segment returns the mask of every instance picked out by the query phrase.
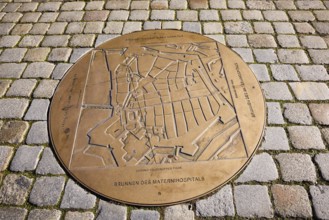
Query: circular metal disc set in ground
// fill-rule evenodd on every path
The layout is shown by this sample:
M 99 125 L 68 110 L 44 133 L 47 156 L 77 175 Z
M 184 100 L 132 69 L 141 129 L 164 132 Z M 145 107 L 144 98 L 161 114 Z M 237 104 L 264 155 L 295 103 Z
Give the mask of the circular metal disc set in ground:
M 259 85 L 253 73 L 237 54 L 228 48 L 212 39 L 196 34 L 170 30 L 157 30 L 131 33 L 111 40 L 97 47 L 84 56 L 68 71 L 56 90 L 51 105 L 49 117 L 49 127 L 52 144 L 59 159 L 68 172 L 79 182 L 87 188 L 100 195 L 114 200 L 136 205 L 166 205 L 190 200 L 206 194 L 223 185 L 244 167 L 256 150 L 262 137 L 265 121 L 264 99 Z

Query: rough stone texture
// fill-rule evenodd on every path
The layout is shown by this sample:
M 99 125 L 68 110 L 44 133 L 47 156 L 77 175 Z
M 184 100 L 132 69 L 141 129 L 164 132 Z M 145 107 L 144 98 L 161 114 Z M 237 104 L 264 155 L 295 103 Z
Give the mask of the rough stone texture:
M 329 144 L 329 128 L 323 128 L 322 127 L 321 132 L 327 144 Z
M 40 44 L 43 38 L 43 36 L 37 35 L 26 35 L 28 36 L 24 36 L 22 40 L 20 41 L 19 46 L 22 47 L 38 47 Z
M 109 1 L 108 1 L 105 7 L 107 9 L 127 9 L 129 8 L 130 0 L 111 0 Z
M 3 63 L 5 64 L 0 64 L 0 77 L 3 78 L 20 78 L 26 66 L 26 63 L 22 63 L 18 64 L 14 63 Z
M 41 45 L 45 47 L 63 47 L 67 46 L 70 36 L 66 35 L 53 35 L 51 36 L 46 36 L 43 41 Z
M 174 20 L 175 16 L 175 11 L 171 10 L 152 10 L 151 15 L 151 20 Z
M 126 22 L 124 25 L 124 27 L 122 33 L 123 34 L 132 33 L 130 32 L 139 31 L 142 29 L 142 23 L 140 22 Z
M 270 79 L 266 65 L 262 64 L 250 64 L 249 66 L 252 70 L 259 82 L 260 81 L 270 81 Z
M 256 185 L 240 185 L 234 187 L 234 195 L 237 212 L 238 215 L 242 217 L 253 218 L 262 218 L 260 217 L 272 218 L 274 214 L 271 203 L 270 198 L 268 194 L 268 190 L 266 186 Z
M 224 23 L 224 27 L 225 33 L 230 34 L 244 34 L 251 33 L 253 32 L 252 25 L 251 27 L 250 23 L 243 21 L 239 21 L 237 22 L 226 22 Z
M 275 50 L 271 49 L 257 49 L 253 50 L 253 51 L 257 61 L 263 63 L 276 63 L 278 60 Z
M 273 159 L 269 154 L 265 153 L 260 153 L 262 154 L 256 155 L 254 156 L 252 160 L 248 165 L 246 168 L 236 181 L 237 182 L 241 183 L 253 181 L 262 182 L 269 182 L 278 179 L 278 172 L 275 164 Z
M 197 22 L 184 22 L 183 25 L 183 30 L 186 31 L 192 32 L 201 33 L 201 23 Z
M 13 147 L 7 146 L 0 146 L 0 171 L 2 171 L 6 170 L 9 164 L 10 159 L 11 160 L 13 153 Z M 1 184 L 1 179 L 0 182 Z
M 23 75 L 24 78 L 40 78 L 38 77 L 45 78 L 49 78 L 55 66 L 54 64 L 46 62 L 37 62 L 29 64 L 25 71 Z
M 311 49 L 310 48 L 309 53 L 313 62 L 317 64 L 329 64 L 329 50 L 315 50 Z
M 96 220 L 107 220 L 109 215 L 113 217 L 113 220 L 126 220 L 127 216 L 127 208 L 124 206 L 117 205 L 103 201 L 102 199 L 99 203 L 97 212 L 97 216 Z
M 32 209 L 34 210 L 30 211 L 28 218 L 28 220 L 41 220 L 45 219 L 50 220 L 59 220 L 61 216 L 61 211 L 53 209 L 52 210 L 42 209 Z
M 305 22 L 301 23 L 294 23 L 295 28 L 297 32 L 297 33 L 306 34 L 313 34 L 315 33 L 315 29 L 309 24 Z
M 23 99 L 11 98 L 9 99 L 0 99 L 0 118 L 21 118 L 23 115 L 28 106 L 29 102 L 27 99 Z
M 191 209 L 191 206 L 187 204 L 183 204 L 179 205 L 176 205 L 165 208 L 164 215 L 164 219 L 167 220 L 173 220 L 177 219 L 186 220 L 194 220 L 194 213 Z
M 5 94 L 7 90 L 10 86 L 11 82 L 11 80 L 0 80 L 0 97 L 1 97 Z
M 188 2 L 191 9 L 204 9 L 208 8 L 208 1 L 206 0 L 189 0 Z
M 77 62 L 81 57 L 91 50 L 91 48 L 75 48 L 73 51 L 72 56 L 71 54 L 70 62 L 73 63 Z
M 38 98 L 51 98 L 58 83 L 58 80 L 42 80 L 39 84 L 37 88 L 35 90 L 33 94 L 33 97 Z
M 240 55 L 242 59 L 246 62 L 254 62 L 254 58 L 253 58 L 251 49 L 245 48 L 233 48 L 234 51 Z
M 322 65 L 297 65 L 296 68 L 299 74 L 303 80 L 308 81 L 325 81 L 329 80 L 329 75 L 327 72 L 326 68 Z
M 315 168 L 310 156 L 306 154 L 294 153 L 283 153 L 276 156 L 276 158 L 280 164 L 280 168 L 283 180 L 287 182 L 295 181 L 300 182 L 305 181 L 314 183 L 316 180 L 316 173 Z
M 37 178 L 35 183 L 30 194 L 29 201 L 29 202 L 38 206 L 47 206 L 56 205 L 60 199 L 61 193 L 64 187 L 65 179 L 64 177 L 39 177 L 41 178 Z
M 324 179 L 328 181 L 329 179 L 329 153 L 320 153 L 315 156 L 315 160 L 319 168 L 320 168 L 321 174 Z
M 65 220 L 93 220 L 94 218 L 94 214 L 91 212 L 82 212 L 70 211 L 68 212 L 67 212 L 65 216 Z
M 26 177 L 22 175 L 10 174 L 8 174 L 3 181 L 3 183 L 0 189 L 0 203 L 2 204 L 15 205 L 22 205 L 25 203 L 28 192 L 29 191 L 32 184 L 32 179 Z
M 49 100 L 45 99 L 34 99 L 31 104 L 24 118 L 26 120 L 47 120 L 47 116 L 48 108 L 50 103 Z
M 275 79 L 279 81 L 299 81 L 299 79 L 295 70 L 292 65 L 271 65 L 271 68 L 272 74 L 274 78 Z
M 24 220 L 27 214 L 28 210 L 22 208 L 10 207 L 1 207 L 0 210 L 0 219 L 6 220 L 7 219 Z
M 226 35 L 227 45 L 234 47 L 248 47 L 248 44 L 246 36 L 242 35 Z
M 48 136 L 47 123 L 46 121 L 39 121 L 34 123 L 33 123 L 29 132 L 27 136 L 26 143 L 29 144 L 44 144 L 49 142 Z
M 0 42 L 0 46 L 3 47 L 14 47 L 19 41 L 21 37 L 19 36 L 3 36 L 2 38 L 1 36 Z
M 1 53 L 0 58 L 0 62 L 18 62 L 22 61 L 23 58 L 27 50 L 26 48 L 9 48 L 11 49 L 6 49 Z
M 94 207 L 96 202 L 96 197 L 83 189 L 70 179 L 67 183 L 65 188 L 65 192 L 60 206 L 62 208 L 67 208 L 86 209 L 90 209 Z
M 291 149 L 289 147 L 288 139 L 286 134 L 284 128 L 278 127 L 266 127 L 265 130 L 264 140 L 262 144 L 260 149 L 263 150 L 287 150 Z
M 313 48 L 318 49 L 323 48 L 327 48 L 327 46 L 324 40 L 319 36 L 301 36 L 300 39 L 303 46 L 307 48 Z
M 269 82 L 267 83 L 262 83 L 261 86 L 264 92 L 266 99 L 283 100 L 291 100 L 293 99 L 292 95 L 291 95 L 287 85 L 285 83 L 281 82 Z
M 131 211 L 131 215 L 130 219 L 133 220 L 147 219 L 148 220 L 158 220 L 160 219 L 160 215 L 158 211 L 148 210 L 138 209 L 140 210 L 133 210 Z
M 295 217 L 308 218 L 312 217 L 312 210 L 308 196 L 307 192 L 302 186 L 294 185 L 292 186 L 276 184 L 271 187 L 272 193 L 274 198 L 274 202 L 275 210 L 280 216 L 285 217 Z
M 268 102 L 266 103 L 267 109 L 267 122 L 270 124 L 283 124 L 285 123 L 283 118 L 281 109 L 280 104 L 281 103 L 275 102 Z
M 297 36 L 296 38 L 296 36 L 288 35 L 279 35 L 278 34 L 277 39 L 279 43 L 282 47 L 291 48 L 301 47 L 300 46 Z
M 295 32 L 295 31 L 292 24 L 287 22 L 274 22 L 273 24 L 276 32 L 279 34 L 294 34 Z
M 73 64 L 61 63 L 57 65 L 56 66 L 56 67 L 53 72 L 52 74 L 52 78 L 55 79 L 62 79 L 63 76 L 66 72 L 72 65 Z
M 329 125 L 329 104 L 310 104 L 309 106 L 313 117 L 316 122 L 323 125 Z
M 82 35 L 75 35 L 71 38 L 70 42 L 70 46 L 75 47 L 89 47 L 93 46 L 94 41 L 95 39 L 95 35 L 91 34 L 86 34 Z
M 241 13 L 243 14 L 243 18 L 247 20 L 263 20 L 263 16 L 261 12 L 262 11 L 256 10 L 245 10 Z
M 329 201 L 329 186 L 323 185 L 320 185 L 316 186 L 310 186 L 310 192 L 312 196 L 312 200 L 315 212 L 316 217 L 317 217 L 320 219 L 328 219 L 329 217 L 329 211 L 328 207 Z
M 7 96 L 14 96 L 29 97 L 31 94 L 34 88 L 37 83 L 37 80 L 33 79 L 21 79 L 14 81 L 11 86 L 6 95 Z
M 36 61 L 34 62 L 41 61 L 45 61 L 50 51 L 50 48 L 31 48 L 33 49 L 29 49 L 25 55 L 24 60 L 25 61 Z
M 284 115 L 287 120 L 292 123 L 300 124 L 309 125 L 312 123 L 312 118 L 310 114 L 309 110 L 306 104 L 300 103 L 286 103 L 283 105 L 284 111 Z
M 22 142 L 27 131 L 29 126 L 27 122 L 21 121 L 8 121 L 1 126 L 0 127 L 0 143 L 6 143 L 13 144 L 17 144 Z
M 65 173 L 57 161 L 53 154 L 53 153 L 50 148 L 45 148 L 41 159 L 38 164 L 36 171 L 37 174 L 45 175 L 50 174 L 55 174 L 53 175 L 60 174 L 65 174 Z
M 315 19 L 315 18 L 311 11 L 289 11 L 288 13 L 292 20 L 295 21 L 314 21 Z
M 42 150 L 42 147 L 38 146 L 30 146 L 22 145 L 24 146 L 20 146 L 16 152 L 14 157 L 11 163 L 10 170 L 15 171 L 23 172 L 26 171 L 31 171 L 35 170 L 36 167 L 39 160 L 39 157 Z
M 328 87 L 325 83 L 307 82 L 304 82 L 300 83 L 289 83 L 289 84 L 293 91 L 295 95 L 298 100 L 328 100 L 329 98 L 329 91 Z
M 277 47 L 277 45 L 273 36 L 271 35 L 262 34 L 259 34 L 255 35 L 250 35 L 249 34 L 248 39 L 250 46 L 257 48 L 266 48 Z
M 278 56 L 281 62 L 284 63 L 294 63 L 298 64 L 309 63 L 308 57 L 307 56 L 303 50 L 296 50 L 298 49 L 293 50 L 279 49 L 278 52 Z
M 56 48 L 52 50 L 48 57 L 48 61 L 60 61 L 64 62 L 68 61 L 69 58 L 71 54 L 72 50 L 71 48 Z

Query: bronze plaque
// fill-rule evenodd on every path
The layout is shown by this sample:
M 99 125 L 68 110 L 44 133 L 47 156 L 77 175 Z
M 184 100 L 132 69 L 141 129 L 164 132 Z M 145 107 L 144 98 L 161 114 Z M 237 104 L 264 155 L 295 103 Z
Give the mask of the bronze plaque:
M 244 167 L 256 150 L 262 137 L 265 121 L 265 103 L 260 86 L 253 73 L 237 54 L 228 48 L 212 39 L 196 34 L 171 30 L 158 30 L 131 33 L 111 40 L 94 49 L 84 56 L 68 71 L 56 90 L 51 104 L 49 125 L 52 144 L 59 159 L 70 174 L 83 185 L 94 192 L 108 198 L 125 203 L 143 205 L 166 205 L 194 199 L 210 192 L 226 183 Z

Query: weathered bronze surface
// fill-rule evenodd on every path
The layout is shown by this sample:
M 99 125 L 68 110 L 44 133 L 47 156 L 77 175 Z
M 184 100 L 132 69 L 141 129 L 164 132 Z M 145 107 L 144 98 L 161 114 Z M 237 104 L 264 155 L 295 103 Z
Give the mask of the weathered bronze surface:
M 168 31 L 158 30 L 138 32 L 119 37 L 105 43 L 90 52 L 78 61 L 67 73 L 59 85 L 52 100 L 50 112 L 50 133 L 53 146 L 57 155 L 64 166 L 76 180 L 94 192 L 111 199 L 131 204 L 146 205 L 166 205 L 193 199 L 206 194 L 223 185 L 244 167 L 256 150 L 262 137 L 265 121 L 264 99 L 259 85 L 254 75 L 240 57 L 223 45 L 209 38 L 196 34 L 179 31 Z

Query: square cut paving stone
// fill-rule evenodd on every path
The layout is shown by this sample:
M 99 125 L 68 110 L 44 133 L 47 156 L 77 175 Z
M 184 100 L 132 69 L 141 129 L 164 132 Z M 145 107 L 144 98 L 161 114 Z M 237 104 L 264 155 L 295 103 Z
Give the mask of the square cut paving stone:
M 205 199 L 198 200 L 196 203 L 196 214 L 197 216 L 208 217 L 215 217 L 234 216 L 235 214 L 235 210 L 233 202 L 233 198 L 232 187 L 229 185 L 225 185 L 227 186 L 222 187 L 219 191 Z M 184 212 L 192 212 L 189 216 L 183 212 L 181 214 L 183 218 L 182 219 L 193 219 L 194 215 L 193 211 L 189 211 L 186 205 L 186 211 Z M 179 215 L 173 217 L 169 219 L 181 219 Z
M 65 174 L 64 170 L 61 167 L 54 156 L 54 155 L 51 149 L 49 147 L 44 149 L 41 159 L 38 164 L 36 171 L 37 174 L 46 175 L 51 174 L 56 175 L 61 174 Z
M 152 210 L 147 210 L 139 209 L 137 210 L 132 210 L 131 213 L 130 219 L 133 220 L 147 219 L 148 220 L 158 220 L 160 219 L 160 215 L 158 211 Z
M 255 155 L 251 161 L 247 166 L 243 172 L 235 182 L 242 183 L 253 181 L 262 182 L 270 182 L 278 179 L 279 177 L 277 169 L 273 159 L 269 154 L 265 153 L 260 153 L 262 154 Z
M 285 131 L 284 128 L 280 127 L 266 127 L 265 130 L 264 140 L 261 145 L 260 150 L 283 150 L 285 151 L 290 149 L 289 146 L 288 139 Z
M 37 166 L 38 160 L 39 162 L 39 157 L 43 148 L 40 146 L 32 146 L 22 145 L 24 146 L 20 146 L 16 152 L 14 157 L 11 163 L 10 170 L 13 171 L 23 172 L 26 171 L 34 171 Z
M 246 62 L 254 62 L 254 59 L 252 54 L 252 50 L 247 48 L 231 48 Z M 215 40 L 217 40 L 216 38 Z
M 273 24 L 276 32 L 278 33 L 276 34 L 295 34 L 295 31 L 292 24 L 287 22 L 274 22 Z
M 314 208 L 316 217 L 320 219 L 329 219 L 329 211 L 328 207 L 329 201 L 329 186 L 323 185 L 320 185 L 316 186 L 310 186 L 310 192 L 312 197 L 312 201 Z
M 266 65 L 262 64 L 250 64 L 249 66 L 253 72 L 256 76 L 257 80 L 262 82 L 269 81 L 270 81 L 270 77 L 268 73 L 268 71 Z
M 59 61 L 66 62 L 68 61 L 71 54 L 72 50 L 71 48 L 55 48 L 53 49 L 52 50 L 50 54 L 49 53 L 48 61 Z
M 263 16 L 260 10 L 243 10 L 242 13 L 244 19 L 247 20 L 255 20 L 257 21 L 264 20 L 263 17 Z
M 329 64 L 329 50 L 317 50 L 311 49 L 310 48 L 309 53 L 313 62 L 317 64 Z
M 23 15 L 21 14 L 23 13 L 15 12 L 8 12 L 10 13 L 6 13 L 2 19 L 2 22 L 18 22 Z
M 85 22 L 70 22 L 67 27 L 65 33 L 72 34 L 81 34 L 83 31 L 85 24 Z
M 120 20 L 124 21 L 128 20 L 129 15 L 129 11 L 119 10 L 113 10 L 115 11 L 111 11 L 109 18 L 109 20 Z
M 322 177 L 326 180 L 328 181 L 329 179 L 329 153 L 320 153 L 315 156 L 315 160 L 321 172 Z
M 9 33 L 15 25 L 14 23 L 1 23 L 0 26 L 0 35 L 8 35 Z
M 207 9 L 208 7 L 208 1 L 206 0 L 188 0 L 188 3 L 191 9 Z
M 296 83 L 289 83 L 289 84 L 298 100 L 328 100 L 329 98 L 329 91 L 328 87 L 325 83 L 309 82 L 300 82 Z
M 27 35 L 26 37 L 25 35 L 21 41 L 20 40 L 19 47 L 38 47 L 43 38 L 43 36 L 37 35 Z
M 224 22 L 224 29 L 226 34 L 244 34 L 253 33 L 253 29 L 250 23 L 245 21 L 238 21 L 236 22 Z
M 308 125 L 312 124 L 312 118 L 310 114 L 310 112 L 306 104 L 300 103 L 287 103 L 283 104 L 284 111 L 284 115 L 287 120 L 291 123 L 299 124 Z
M 257 61 L 263 63 L 274 63 L 278 62 L 278 59 L 275 50 L 271 49 L 254 49 L 253 51 Z
M 17 11 L 18 8 L 21 7 L 22 4 L 20 3 L 8 3 L 10 4 L 6 4 L 6 6 L 1 7 L 3 8 L 2 11 L 5 12 L 13 12 Z
M 0 78 L 20 78 L 24 70 L 27 65 L 26 63 L 2 63 L 4 64 L 0 64 Z
M 230 20 L 234 21 L 241 20 L 242 20 L 242 18 L 241 14 L 239 10 L 223 10 L 225 11 L 220 11 L 221 17 L 223 21 Z
M 131 0 L 110 0 L 106 3 L 105 8 L 108 9 L 129 9 L 130 1 Z
M 300 47 L 300 45 L 297 37 L 296 36 L 288 35 L 279 35 L 278 34 L 277 39 L 279 43 L 282 47 L 291 48 L 296 48 Z
M 299 79 L 295 70 L 293 66 L 291 65 L 272 65 L 270 66 L 272 74 L 274 79 L 278 81 L 299 81 Z
M 73 21 L 81 21 L 83 17 L 84 13 L 83 11 L 64 11 L 66 12 L 61 12 L 58 17 L 57 20 L 58 21 L 72 22 Z
M 137 20 L 139 21 L 148 20 L 149 16 L 149 11 L 147 10 L 135 10 L 131 11 L 129 18 L 129 20 Z
M 39 22 L 55 22 L 57 17 L 58 17 L 59 13 L 57 12 L 44 12 L 41 17 L 40 16 Z
M 218 35 L 205 35 L 205 36 L 215 40 L 223 44 L 223 45 L 227 45 L 226 44 L 225 40 L 224 35 L 216 34 Z M 242 48 L 234 48 L 237 49 L 244 49 Z
M 87 22 L 83 32 L 86 33 L 102 33 L 103 28 L 104 26 L 104 22 Z
M 286 83 L 282 82 L 265 82 L 267 83 L 262 83 L 261 86 L 262 88 L 266 99 L 279 100 L 292 100 L 293 98 Z
M 325 146 L 322 140 L 320 130 L 315 126 L 290 126 L 289 128 L 288 126 L 289 137 L 291 141 L 293 146 L 298 149 L 325 149 Z
M 26 114 L 25 115 L 24 120 L 47 120 L 47 115 L 48 109 L 50 102 L 48 99 L 33 99 L 31 104 Z
M 28 212 L 28 210 L 26 209 L 14 207 L 1 207 L 0 210 L 0 219 L 6 220 L 7 219 L 24 220 Z
M 188 204 L 179 204 L 181 205 L 177 205 L 166 207 L 164 211 L 164 220 L 173 220 L 177 219 L 184 220 L 194 220 L 194 213 L 192 209 L 192 206 Z
M 91 212 L 84 212 L 72 211 L 68 211 L 65 216 L 65 220 L 94 220 L 94 216 L 95 217 L 93 213 Z
M 198 19 L 198 11 L 187 11 L 183 10 L 185 11 L 177 11 L 177 19 L 181 21 L 197 21 Z
M 108 220 L 109 216 L 115 216 L 115 220 L 126 220 L 127 218 L 127 208 L 124 206 L 122 206 L 114 204 L 101 200 L 100 200 L 97 211 L 97 220 Z
M 301 22 L 303 23 L 294 23 L 295 28 L 297 32 L 297 33 L 306 34 L 313 34 L 315 33 L 315 29 L 309 24 L 305 22 Z
M 143 30 L 150 30 L 161 29 L 161 22 L 159 21 L 148 21 L 144 22 L 143 26 Z
M 47 2 L 45 3 L 40 3 L 38 8 L 37 11 L 58 11 L 61 5 L 61 2 Z
M 41 13 L 39 12 L 32 12 L 28 13 L 25 13 L 21 19 L 20 22 L 22 23 L 26 23 L 33 22 L 31 23 L 37 22 L 41 15 Z
M 32 185 L 32 179 L 29 178 L 22 175 L 10 174 L 9 174 L 4 178 L 3 183 L 0 189 L 0 202 L 1 204 L 14 205 L 23 205 L 26 201 L 28 193 Z
M 261 34 L 257 34 L 255 35 L 248 35 L 248 41 L 251 47 L 258 48 L 268 48 L 277 47 L 277 45 L 273 36 L 271 35 Z
M 278 125 L 285 124 L 285 122 L 283 118 L 281 108 L 280 103 L 276 102 L 268 102 L 266 103 L 267 111 L 267 122 L 270 124 L 276 124 Z
M 238 0 L 234 1 L 228 1 L 228 8 L 244 9 L 246 8 L 245 5 L 245 4 L 242 0 L 240 1 L 241 0 Z
M 297 64 L 309 63 L 308 57 L 307 56 L 304 50 L 294 49 L 286 50 L 288 49 L 279 49 L 278 51 L 278 55 L 279 59 L 282 63 Z
M 34 88 L 37 83 L 37 80 L 33 79 L 18 79 L 13 82 L 10 88 L 6 94 L 6 96 L 16 96 L 29 97 L 31 94 Z
M 281 11 L 277 10 L 277 11 L 272 10 L 270 11 L 263 11 L 264 16 L 265 20 L 272 21 L 288 21 L 289 19 L 285 11 Z
M 201 23 L 199 22 L 184 22 L 183 25 L 183 27 L 182 27 L 184 31 L 194 32 L 197 33 L 201 33 Z
M 21 143 L 24 139 L 24 137 L 29 127 L 29 125 L 27 122 L 21 121 L 7 121 L 4 125 L 0 126 L 0 143 L 5 143 L 16 144 Z
M 93 46 L 94 41 L 95 39 L 95 35 L 93 34 L 83 34 L 85 35 L 79 34 L 81 35 L 75 35 L 71 38 L 70 42 L 70 46 L 75 47 L 89 47 Z
M 29 64 L 25 71 L 24 70 L 23 78 L 49 78 L 55 66 L 54 64 L 46 62 L 35 62 L 30 64 Z
M 25 54 L 27 50 L 26 48 L 8 48 L 10 49 L 6 49 L 1 53 L 0 58 L 0 62 L 8 62 L 6 63 L 15 62 L 21 62 L 24 57 Z
M 203 25 L 203 29 L 205 34 L 214 34 L 223 33 L 223 28 L 221 23 L 217 22 L 208 22 Z
M 53 220 L 59 220 L 61 216 L 61 211 L 53 209 L 49 210 L 45 209 L 34 209 L 32 210 L 31 210 L 28 216 L 28 220 L 40 220 L 44 219 Z
M 149 9 L 150 2 L 148 1 L 135 1 L 131 2 L 131 9 L 135 10 L 136 9 L 145 9 L 145 10 Z M 180 4 L 180 1 L 178 1 L 178 4 Z M 183 0 L 182 2 L 184 2 Z
M 327 48 L 326 42 L 324 41 L 322 37 L 318 36 L 301 36 L 300 39 L 302 44 L 305 48 L 309 48 L 320 49 Z
M 0 97 L 1 97 L 5 94 L 7 90 L 10 86 L 11 82 L 11 80 L 0 80 Z
M 36 2 L 26 2 L 28 3 L 23 3 L 20 8 L 19 7 L 17 11 L 22 12 L 35 11 L 37 8 L 38 7 L 38 3 Z
M 266 1 L 257 0 L 253 1 L 247 1 L 246 4 L 247 2 L 247 7 L 250 9 L 268 10 L 275 9 L 275 6 L 273 2 L 269 1 Z
M 314 12 L 316 16 L 319 21 L 329 21 L 329 17 L 328 13 L 329 11 L 327 10 L 321 10 L 317 11 L 314 11 Z
M 296 185 L 286 185 L 276 184 L 271 187 L 271 189 L 274 199 L 275 212 L 281 216 L 286 218 L 289 217 L 293 217 L 308 218 L 312 217 L 312 210 L 308 196 L 307 192 L 302 186 Z
M 327 128 L 323 128 L 322 127 L 321 132 L 326 143 L 329 144 L 329 127 L 325 127 Z
M 173 10 L 153 10 L 151 11 L 151 15 L 150 19 L 153 20 L 174 20 L 175 18 L 175 11 Z
M 69 35 L 54 35 L 52 36 L 46 36 L 43 41 L 41 45 L 44 47 L 63 47 L 67 46 L 68 42 L 68 41 L 70 37 Z
M 35 24 L 34 24 L 32 29 L 30 30 L 29 34 L 46 34 L 46 32 L 47 32 L 50 25 L 51 24 L 45 23 L 37 23 Z
M 40 207 L 47 206 L 52 206 L 57 204 L 59 200 L 64 187 L 65 182 L 65 178 L 63 177 L 41 177 L 37 178 L 35 183 L 30 194 L 29 201 L 31 203 L 35 205 Z
M 33 123 L 29 132 L 27 136 L 26 143 L 29 144 L 45 144 L 49 142 L 48 134 L 47 123 L 46 121 L 39 121 L 34 123 Z
M 95 205 L 96 201 L 96 197 L 83 189 L 70 179 L 69 179 L 66 185 L 64 195 L 61 203 L 60 208 L 69 209 L 75 208 L 76 209 L 92 209 Z
M 297 8 L 300 9 L 326 9 L 322 2 L 323 1 L 318 1 L 314 0 L 316 1 L 297 1 L 296 4 Z
M 309 106 L 313 117 L 316 122 L 322 125 L 329 125 L 329 104 L 322 103 L 324 104 L 310 104 Z
M 170 8 L 173 9 L 186 9 L 187 7 L 187 0 L 171 0 L 170 3 Z
M 103 31 L 104 33 L 109 34 L 107 33 L 116 34 L 120 34 L 122 32 L 123 26 L 124 23 L 122 22 L 117 22 L 113 21 L 111 22 L 107 22 L 106 26 Z
M 263 218 L 261 217 L 269 218 L 273 218 L 274 214 L 272 207 L 271 201 L 269 196 L 267 187 L 259 185 L 240 185 L 234 187 L 234 198 L 238 216 L 249 218 Z
M 23 59 L 24 61 L 39 62 L 45 61 L 50 51 L 50 48 L 31 48 L 33 49 L 29 49 L 25 55 L 24 59 Z
M 85 5 L 85 2 L 66 2 L 62 5 L 61 10 L 64 11 L 79 11 L 83 9 Z
M 277 161 L 278 160 L 280 167 L 282 177 L 285 182 L 293 182 L 291 181 L 301 182 L 305 181 L 315 183 L 316 181 L 316 173 L 314 164 L 312 162 L 311 158 L 308 154 L 292 153 L 283 153 L 276 156 Z
M 23 115 L 29 104 L 29 101 L 30 100 L 21 98 L 22 99 L 14 98 L 10 98 L 6 99 L 0 99 L 0 118 L 4 119 L 9 118 L 22 118 Z
M 37 88 L 35 90 L 33 94 L 33 97 L 36 98 L 50 98 L 52 97 L 56 87 L 59 81 L 58 80 L 54 80 L 48 79 L 46 80 L 42 80 L 39 84 Z
M 298 72 L 302 79 L 302 80 L 309 81 L 325 81 L 329 80 L 329 75 L 327 72 L 326 68 L 322 65 L 296 65 L 297 72 Z
M 31 29 L 34 26 L 31 24 L 16 24 L 16 25 L 11 32 L 12 35 L 23 35 L 28 34 L 28 33 Z
M 226 37 L 227 45 L 233 47 L 248 47 L 248 44 L 247 39 L 245 35 L 226 35 Z M 204 26 L 205 28 L 205 23 Z
M 0 42 L 0 47 L 14 47 L 19 41 L 21 37 L 17 35 L 17 36 L 15 35 L 13 36 L 5 36 L 1 37 Z
M 6 170 L 9 164 L 10 159 L 11 160 L 13 153 L 13 149 L 15 148 L 8 146 L 0 146 L 0 171 L 2 171 Z
M 151 2 L 150 5 L 151 9 L 154 10 L 159 10 L 168 9 L 169 5 L 168 6 L 168 1 L 164 0 L 155 0 Z
M 66 27 L 67 26 L 67 22 L 55 22 L 53 23 L 52 23 L 47 32 L 48 35 L 61 34 L 63 34 Z
M 295 21 L 300 21 L 298 22 L 305 21 L 314 21 L 315 19 L 315 18 L 311 11 L 289 11 L 288 13 L 292 20 Z

